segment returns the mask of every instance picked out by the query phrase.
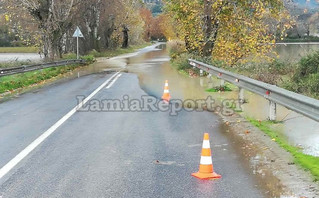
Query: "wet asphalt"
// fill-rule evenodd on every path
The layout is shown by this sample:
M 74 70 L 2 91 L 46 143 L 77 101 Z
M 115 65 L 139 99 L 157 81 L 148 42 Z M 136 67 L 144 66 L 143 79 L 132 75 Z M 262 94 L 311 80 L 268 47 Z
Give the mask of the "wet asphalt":
M 220 118 L 209 112 L 188 112 L 183 110 L 176 116 L 170 116 L 168 112 L 93 112 L 77 112 L 69 119 L 4 177 L 0 181 L 0 198 L 15 197 L 217 197 L 239 197 L 252 198 L 265 197 L 262 187 L 258 186 L 256 179 L 242 163 L 241 156 L 226 135 L 219 123 Z M 74 107 L 77 103 L 76 96 L 81 95 L 87 96 L 112 75 L 101 73 L 87 76 L 61 83 L 54 84 L 31 93 L 24 94 L 19 97 L 0 104 L 0 168 L 10 160 Z M 123 73 L 121 77 L 116 81 L 110 89 L 103 89 L 95 95 L 94 100 L 101 101 L 105 99 L 122 99 L 124 95 L 137 99 L 147 94 L 140 88 L 138 79 L 135 74 Z M 208 132 L 211 138 L 214 168 L 216 172 L 222 175 L 222 179 L 216 180 L 198 180 L 190 175 L 198 171 L 203 133 Z

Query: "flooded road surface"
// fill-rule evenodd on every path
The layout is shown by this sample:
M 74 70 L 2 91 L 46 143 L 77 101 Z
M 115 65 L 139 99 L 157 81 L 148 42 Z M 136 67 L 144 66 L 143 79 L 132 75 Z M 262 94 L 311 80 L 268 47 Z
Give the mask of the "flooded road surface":
M 10 140 L 0 148 L 4 151 L 12 151 L 11 147 L 16 149 L 0 162 L 5 165 L 24 148 L 35 140 L 31 138 L 23 143 L 24 138 L 19 137 L 30 136 L 29 131 L 37 133 L 32 137 L 36 137 L 51 126 L 58 126 L 55 132 L 29 156 L 16 167 L 4 180 L 0 180 L 0 197 L 34 197 L 38 196 L 61 197 L 86 197 L 90 195 L 94 197 L 171 197 L 280 197 L 282 190 L 281 185 L 269 196 L 268 188 L 269 180 L 260 182 L 248 166 L 243 163 L 245 159 L 233 139 L 228 138 L 220 117 L 209 112 L 189 112 L 182 110 L 178 116 L 170 116 L 168 112 L 145 112 L 120 110 L 120 112 L 87 110 L 77 112 L 69 119 L 65 117 L 76 101 L 75 96 L 84 95 L 95 93 L 91 101 L 104 101 L 108 99 L 119 99 L 126 95 L 136 99 L 141 98 L 146 92 L 140 88 L 137 75 L 123 72 L 118 79 L 111 82 L 107 80 L 117 75 L 104 73 L 85 76 L 65 83 L 59 83 L 44 88 L 35 93 L 28 93 L 14 100 L 2 104 L 3 119 L 6 124 L 0 140 Z M 138 54 L 136 58 L 116 58 L 105 60 L 100 60 L 91 67 L 82 67 L 83 71 L 79 71 L 80 75 L 115 69 L 109 66 L 117 64 L 117 68 L 138 68 L 139 75 L 150 76 L 142 84 L 161 75 L 160 71 L 153 72 L 147 69 L 154 67 L 161 70 L 162 64 L 168 61 L 164 51 L 161 57 L 158 50 L 144 54 Z M 193 178 L 190 173 L 197 171 L 200 159 L 200 152 L 202 145 L 202 136 L 205 131 L 212 134 L 211 146 L 214 152 L 214 166 L 217 172 L 224 177 L 220 180 L 204 181 Z M 155 95 L 161 95 L 164 82 L 159 82 L 158 85 L 153 84 L 149 87 L 145 86 Z M 184 82 L 180 78 L 171 89 L 182 90 Z M 54 124 L 61 116 L 63 120 L 61 126 Z M 32 119 L 42 123 L 30 125 Z M 153 91 L 151 86 L 158 87 L 159 91 Z M 17 148 L 11 145 L 22 145 L 21 149 Z M 17 107 L 21 113 L 15 114 Z M 184 90 L 176 93 L 183 94 Z M 38 118 L 51 118 L 42 120 Z M 148 71 L 155 75 L 147 74 Z M 99 86 L 98 91 L 94 88 Z
M 42 59 L 40 55 L 36 53 L 0 53 L 0 62 L 5 62 L 22 61 L 40 61 Z
M 210 93 L 206 92 L 205 89 L 221 85 L 220 82 L 216 77 L 209 78 L 205 77 L 191 78 L 180 73 L 170 65 L 169 57 L 165 49 L 165 45 L 160 45 L 158 49 L 154 49 L 152 46 L 131 54 L 109 59 L 105 58 L 99 58 L 97 62 L 91 66 L 76 71 L 70 78 L 106 71 L 121 68 L 125 68 L 130 72 L 138 74 L 141 88 L 150 95 L 161 98 L 165 80 L 168 80 L 172 99 L 179 99 L 183 100 L 192 99 L 205 99 L 210 95 L 216 100 L 216 104 L 220 104 L 225 99 L 237 99 L 238 95 L 238 89 L 234 86 L 232 92 Z M 319 123 L 278 105 L 277 108 L 277 120 L 283 122 L 278 124 L 274 125 L 274 129 L 279 132 L 293 145 L 303 148 L 304 153 L 319 157 Z M 269 102 L 261 96 L 245 91 L 245 99 L 249 102 L 241 106 L 243 111 L 241 114 L 245 117 L 249 117 L 258 120 L 268 120 Z M 292 45 L 284 46 L 280 45 L 276 50 L 286 47 L 298 54 L 305 54 L 319 48 L 319 45 L 310 45 L 306 47 L 299 48 L 299 45 Z M 282 56 L 286 55 L 281 52 Z
M 161 51 L 156 51 L 144 54 L 140 56 L 134 57 L 128 59 L 128 71 L 130 72 L 137 73 L 139 76 L 141 87 L 149 94 L 158 98 L 162 97 L 164 84 L 165 80 L 169 80 L 169 86 L 172 99 L 179 99 L 183 100 L 192 99 L 203 99 L 209 96 L 209 94 L 204 92 L 201 83 L 202 79 L 198 78 L 190 78 L 187 76 L 177 73 L 179 72 L 170 65 L 169 58 L 165 50 Z
M 160 98 L 163 93 L 164 84 L 165 80 L 169 80 L 170 93 L 173 99 L 204 99 L 209 96 L 213 96 L 217 103 L 224 99 L 237 99 L 237 92 L 236 87 L 233 92 L 217 93 L 211 93 L 205 92 L 205 89 L 214 86 L 218 86 L 220 82 L 214 78 L 210 79 L 206 77 L 196 78 L 191 78 L 180 73 L 170 65 L 169 58 L 164 45 L 160 45 L 159 49 L 154 49 L 154 46 L 129 55 L 109 59 L 100 57 L 96 63 L 88 67 L 83 67 L 75 70 L 69 78 L 74 78 L 104 71 L 113 71 L 121 69 L 127 70 L 138 75 L 140 86 L 147 94 Z M 228 142 L 216 142 L 212 144 L 215 151 L 215 157 L 221 156 L 222 161 L 229 158 L 234 159 L 238 167 L 243 167 L 241 169 L 245 176 L 239 177 L 235 175 L 223 176 L 225 180 L 229 179 L 236 182 L 247 180 L 257 189 L 263 191 L 267 191 L 265 197 L 283 197 L 282 194 L 286 194 L 286 189 L 281 185 L 281 181 L 271 174 L 273 173 L 267 173 L 262 165 L 264 157 L 260 154 L 258 150 L 254 151 L 248 146 L 244 140 L 239 140 L 232 137 L 231 133 L 227 132 L 227 127 L 223 124 L 223 120 L 217 116 L 205 111 L 204 114 L 198 114 L 196 118 L 190 119 L 189 122 L 195 122 L 200 126 L 202 126 L 200 122 L 195 119 L 208 123 L 204 119 L 213 121 L 210 125 L 219 136 L 224 138 Z M 266 119 L 268 111 L 268 102 L 261 97 L 250 93 L 245 93 L 249 103 L 243 105 L 245 115 L 259 119 Z M 282 107 L 278 109 L 279 114 L 277 118 L 287 120 L 282 124 L 283 128 L 288 127 L 292 130 L 288 133 L 284 129 L 283 132 L 288 138 L 300 138 L 295 131 L 296 127 L 290 123 L 302 125 L 306 123 L 304 121 L 296 122 L 292 114 L 286 115 L 290 112 Z M 185 122 L 176 123 L 175 120 L 171 122 L 173 127 L 182 127 Z M 188 148 L 197 147 L 200 149 L 201 143 L 197 144 L 191 143 Z M 171 160 L 162 161 L 165 166 L 171 166 Z M 247 153 L 243 155 L 242 151 L 244 147 L 247 148 Z M 128 83 L 119 90 L 125 90 L 125 87 L 130 87 Z M 229 188 L 229 192 L 235 192 L 233 188 Z M 161 133 L 156 133 L 156 135 L 164 135 Z M 214 166 L 218 169 L 218 163 Z M 236 168 L 234 172 L 240 172 Z M 311 148 L 316 151 L 312 144 Z M 310 136 L 305 135 L 304 139 Z M 227 151 L 227 155 L 222 153 Z M 234 162 L 226 164 L 232 165 Z M 112 126 L 117 124 L 111 123 Z M 136 123 L 135 121 L 130 127 Z M 310 131 L 315 135 L 314 131 Z M 186 152 L 188 156 L 190 152 Z M 222 168 L 228 169 L 226 166 Z
M 165 79 L 168 80 L 169 84 L 170 93 L 173 99 L 188 100 L 205 99 L 213 94 L 204 91 L 208 85 L 212 86 L 212 83 L 219 81 L 202 77 L 204 78 L 191 78 L 185 75 L 181 74 L 174 68 L 170 64 L 170 60 L 164 45 L 162 45 L 160 50 L 151 51 L 146 53 L 120 60 L 112 60 L 108 63 L 115 66 L 119 64 L 122 66 L 127 65 L 128 72 L 137 74 L 138 75 L 141 88 L 148 94 L 160 99 L 162 97 Z M 281 197 L 285 192 L 279 180 L 274 177 L 271 173 L 267 174 L 264 171 L 264 167 L 258 165 L 262 161 L 253 161 L 255 162 L 248 161 L 243 157 L 239 157 L 239 162 L 248 169 L 250 170 L 249 176 L 256 175 L 258 179 L 256 185 L 266 189 L 267 193 L 267 197 Z M 220 118 L 214 125 L 218 127 L 220 132 L 228 138 L 232 143 L 232 145 L 217 145 L 215 149 L 218 147 L 225 147 L 230 146 L 239 152 L 237 155 L 241 155 L 240 152 L 245 144 L 246 143 L 232 137 L 227 133 L 227 129 L 223 126 L 223 122 Z M 251 151 L 249 155 L 256 156 L 260 155 Z M 221 98 L 215 95 L 216 99 Z M 216 100 L 217 105 L 220 102 Z
M 215 99 L 217 103 L 225 99 L 237 99 L 238 95 L 238 90 L 235 86 L 233 92 L 211 93 L 205 92 L 206 89 L 211 87 L 218 86 L 220 82 L 215 78 L 210 79 L 206 77 L 196 78 L 191 78 L 180 73 L 170 65 L 167 52 L 163 49 L 146 53 L 141 55 L 125 59 L 125 61 L 128 65 L 128 71 L 130 72 L 137 73 L 139 76 L 141 87 L 149 94 L 159 98 L 163 95 L 163 88 L 165 80 L 169 80 L 169 87 L 173 99 L 180 99 L 184 100 L 189 99 L 205 99 L 211 95 Z M 293 145 L 303 148 L 304 153 L 319 157 L 319 123 L 278 105 L 277 108 L 277 120 L 283 122 L 275 125 L 274 124 L 274 129 L 279 131 Z M 247 91 L 245 91 L 245 97 L 249 103 L 242 105 L 242 115 L 245 117 L 249 117 L 262 120 L 267 120 L 269 109 L 269 101 L 260 96 Z M 311 45 L 312 49 L 319 46 Z

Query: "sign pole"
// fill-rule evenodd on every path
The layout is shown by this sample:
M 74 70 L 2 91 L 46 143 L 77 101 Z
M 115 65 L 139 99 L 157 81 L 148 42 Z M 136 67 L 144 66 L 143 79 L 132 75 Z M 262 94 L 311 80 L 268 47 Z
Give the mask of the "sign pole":
M 77 59 L 79 59 L 79 37 L 77 37 Z
M 77 39 L 77 59 L 79 59 L 79 37 L 83 38 L 84 37 L 79 27 L 77 27 L 73 35 L 73 37 L 76 37 Z

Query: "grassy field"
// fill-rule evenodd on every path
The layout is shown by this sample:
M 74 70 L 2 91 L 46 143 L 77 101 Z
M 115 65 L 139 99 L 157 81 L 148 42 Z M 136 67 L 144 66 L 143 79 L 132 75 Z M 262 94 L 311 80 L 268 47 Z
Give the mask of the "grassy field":
M 0 53 L 38 53 L 39 49 L 38 47 L 0 47 Z
M 249 118 L 247 119 L 255 126 L 261 130 L 265 133 L 273 140 L 279 144 L 280 146 L 293 155 L 294 159 L 294 163 L 295 163 L 307 171 L 311 171 L 309 172 L 314 176 L 315 180 L 315 181 L 319 181 L 319 157 L 316 157 L 302 153 L 301 149 L 300 149 L 289 144 L 284 138 L 279 135 L 280 133 L 272 129 L 272 127 L 271 127 L 274 123 L 270 121 L 262 121 L 260 122 L 256 120 Z
M 6 62 L 0 63 L 0 70 L 1 68 L 5 68 L 18 67 L 24 65 L 32 65 L 40 62 L 23 61 L 13 61 L 11 62 Z

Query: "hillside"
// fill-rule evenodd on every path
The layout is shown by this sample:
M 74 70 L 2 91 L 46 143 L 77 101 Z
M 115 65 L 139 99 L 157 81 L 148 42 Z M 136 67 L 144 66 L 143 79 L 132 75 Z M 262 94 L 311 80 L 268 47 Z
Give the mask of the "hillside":
M 155 16 L 159 15 L 161 12 L 162 14 L 162 10 L 163 6 L 162 0 L 143 0 L 144 3 L 149 10 L 151 10 L 152 14 Z
M 308 8 L 313 9 L 317 8 L 319 7 L 319 3 L 315 0 L 293 0 L 294 3 L 299 6 Z

